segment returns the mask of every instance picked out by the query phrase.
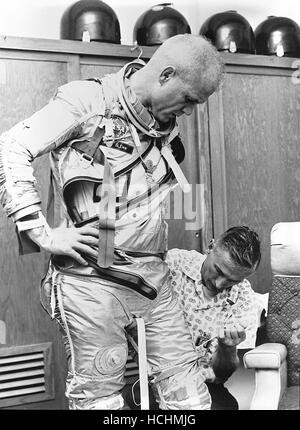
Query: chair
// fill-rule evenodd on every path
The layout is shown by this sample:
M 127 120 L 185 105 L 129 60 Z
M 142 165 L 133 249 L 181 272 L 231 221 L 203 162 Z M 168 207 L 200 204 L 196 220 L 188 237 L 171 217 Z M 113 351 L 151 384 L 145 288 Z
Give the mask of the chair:
M 252 410 L 273 410 L 277 409 L 290 410 L 300 410 L 300 400 L 299 396 L 300 390 L 300 222 L 282 222 L 274 225 L 271 231 L 271 265 L 273 277 L 272 284 L 269 294 L 269 307 L 265 325 L 266 330 L 267 342 L 246 353 L 243 358 L 245 367 L 249 369 L 255 369 L 255 389 L 250 408 Z

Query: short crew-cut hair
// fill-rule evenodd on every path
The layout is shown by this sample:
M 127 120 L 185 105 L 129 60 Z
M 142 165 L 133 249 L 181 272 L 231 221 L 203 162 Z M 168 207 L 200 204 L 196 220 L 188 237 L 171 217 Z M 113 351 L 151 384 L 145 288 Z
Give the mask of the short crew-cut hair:
M 202 91 L 206 92 L 208 97 L 213 92 L 217 90 L 222 83 L 224 78 L 224 64 L 220 55 L 216 47 L 212 44 L 210 40 L 201 35 L 187 34 L 178 34 L 165 40 L 154 53 L 149 62 L 150 63 L 165 67 L 170 65 L 174 65 L 182 80 L 185 82 L 189 81 L 195 87 L 201 87 Z
M 257 233 L 246 226 L 238 226 L 227 229 L 217 240 L 218 246 L 225 248 L 229 253 L 231 257 L 233 262 L 242 267 L 251 268 L 257 268 L 261 260 L 260 241 L 259 237 Z

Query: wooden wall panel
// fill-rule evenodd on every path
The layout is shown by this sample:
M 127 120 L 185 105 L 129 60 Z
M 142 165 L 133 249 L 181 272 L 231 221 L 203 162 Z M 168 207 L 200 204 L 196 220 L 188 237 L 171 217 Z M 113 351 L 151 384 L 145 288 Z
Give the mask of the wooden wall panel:
M 108 74 L 117 72 L 126 64 L 136 59 L 135 55 L 131 58 L 113 57 L 109 58 L 101 57 L 97 58 L 97 57 L 82 56 L 80 59 L 80 65 L 81 79 L 84 79 L 92 77 L 102 77 Z M 147 61 L 147 59 L 144 60 Z
M 211 211 L 210 174 L 208 127 L 207 104 L 196 107 L 190 117 L 183 116 L 178 119 L 181 138 L 185 148 L 185 158 L 181 165 L 183 171 L 193 190 L 187 195 L 181 193 L 178 188 L 170 200 L 169 217 L 169 249 L 175 247 L 189 249 L 194 249 L 204 252 L 212 235 L 212 215 Z M 176 219 L 180 206 L 182 200 L 182 204 L 181 219 Z M 178 198 L 177 202 L 175 203 L 176 198 Z
M 300 113 L 300 89 L 298 85 L 293 85 L 290 77 L 284 76 L 270 76 L 227 74 L 223 94 L 226 175 L 227 207 L 228 227 L 241 224 L 245 224 L 255 229 L 261 235 L 263 252 L 261 266 L 253 277 L 253 287 L 260 292 L 268 292 L 271 282 L 270 251 L 270 232 L 273 225 L 281 221 L 299 221 L 300 211 L 300 153 L 299 149 L 300 131 L 299 123 Z
M 120 66 L 109 66 L 103 65 L 105 66 L 89 64 L 83 64 L 85 65 L 81 65 L 81 79 L 85 79 L 93 77 L 100 77 L 100 78 L 109 73 L 113 73 L 118 71 L 119 69 L 120 71 Z
M 84 79 L 92 77 L 100 77 L 100 78 L 109 73 L 114 73 L 120 70 L 123 65 L 133 60 L 129 58 L 124 59 L 120 58 L 112 58 L 108 59 L 104 58 L 100 58 L 82 57 L 80 60 L 81 79 Z
M 19 121 L 35 112 L 35 110 L 40 109 L 54 93 L 57 84 L 61 85 L 66 82 L 66 64 L 53 62 L 41 62 L 29 60 L 12 59 L 0 58 L 2 71 L 5 75 L 0 84 L 0 100 L 1 112 L 0 133 L 9 128 Z
M 5 321 L 7 329 L 7 337 L 6 341 L 8 345 L 22 345 L 48 341 L 53 342 L 56 396 L 56 400 L 22 406 L 27 409 L 42 408 L 65 408 L 64 385 L 65 360 L 61 341 L 56 323 L 52 321 L 40 306 L 39 297 L 39 289 L 40 281 L 44 275 L 47 257 L 44 252 L 19 257 L 14 225 L 6 216 L 1 207 L 0 212 L 0 241 L 1 245 L 0 262 L 0 319 Z M 48 60 L 39 60 L 21 59 L 15 58 L 4 58 L 0 60 L 5 72 L 6 79 L 0 83 L 0 103 L 1 109 L 0 132 L 5 131 L 19 121 L 26 118 L 46 104 L 49 98 L 55 93 L 56 87 L 67 82 L 67 64 L 63 62 L 56 62 Z M 49 181 L 49 174 L 48 157 L 44 156 L 34 162 L 34 168 L 44 208 L 47 200 Z

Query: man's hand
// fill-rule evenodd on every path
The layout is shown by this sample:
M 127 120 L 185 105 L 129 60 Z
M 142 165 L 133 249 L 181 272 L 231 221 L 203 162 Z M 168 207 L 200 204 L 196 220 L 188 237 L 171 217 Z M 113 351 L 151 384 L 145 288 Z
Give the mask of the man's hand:
M 246 336 L 245 330 L 246 326 L 242 325 L 242 323 L 235 321 L 235 322 L 228 324 L 221 328 L 219 328 L 218 332 L 218 336 L 219 344 L 221 343 L 222 345 L 230 347 L 235 346 L 236 346 L 245 340 Z
M 73 227 L 60 226 L 59 228 L 52 229 L 48 234 L 43 227 L 26 231 L 27 233 L 32 240 L 44 249 L 49 252 L 56 255 L 64 255 L 72 258 L 82 265 L 86 265 L 88 264 L 80 254 L 86 254 L 95 258 L 97 258 L 98 252 L 94 247 L 98 247 L 98 242 L 99 234 L 97 228 L 89 226 L 85 226 L 77 228 Z
M 48 250 L 51 254 L 66 255 L 71 257 L 81 264 L 87 265 L 87 262 L 82 258 L 81 253 L 86 254 L 97 259 L 98 252 L 91 246 L 98 247 L 98 242 L 99 234 L 96 228 L 88 226 L 82 226 L 84 227 L 75 228 L 59 227 L 52 230 L 52 240 Z
M 233 319 L 229 322 L 225 322 L 223 327 L 219 328 L 218 333 L 218 347 L 212 358 L 212 365 L 216 378 L 223 383 L 229 378 L 239 365 L 239 359 L 236 346 L 240 343 L 245 340 L 246 336 L 245 330 L 246 326 L 242 323 L 238 322 Z

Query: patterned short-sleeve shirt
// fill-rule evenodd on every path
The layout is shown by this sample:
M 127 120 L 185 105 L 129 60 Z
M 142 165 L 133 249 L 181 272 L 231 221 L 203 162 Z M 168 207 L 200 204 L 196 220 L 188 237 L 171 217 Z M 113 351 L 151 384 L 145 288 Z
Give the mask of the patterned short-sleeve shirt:
M 178 249 L 173 249 L 168 251 L 166 259 L 170 269 L 171 284 L 173 289 L 177 294 L 187 323 L 193 339 L 194 347 L 199 356 L 199 364 L 204 377 L 207 381 L 211 382 L 215 380 L 215 376 L 212 367 L 212 357 L 218 345 L 217 336 L 218 327 L 226 325 L 228 327 L 236 321 L 241 321 L 246 327 L 246 341 L 254 347 L 258 322 L 257 314 L 258 316 L 257 304 L 254 292 L 249 281 L 245 279 L 241 282 L 228 289 L 224 290 L 208 301 L 204 296 L 203 291 L 203 285 L 201 279 L 201 268 L 206 256 L 194 250 L 190 251 Z

